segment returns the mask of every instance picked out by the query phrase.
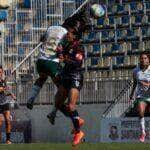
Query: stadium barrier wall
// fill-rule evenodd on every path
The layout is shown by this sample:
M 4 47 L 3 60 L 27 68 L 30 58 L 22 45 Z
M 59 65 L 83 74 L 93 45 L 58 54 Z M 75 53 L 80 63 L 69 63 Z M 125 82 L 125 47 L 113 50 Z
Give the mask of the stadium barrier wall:
M 100 124 L 101 128 L 100 132 L 101 136 L 101 142 L 131 142 L 136 143 L 134 142 L 139 142 L 138 137 L 139 139 L 140 133 L 140 127 L 139 118 L 135 117 L 132 117 L 128 118 L 104 118 L 102 119 Z M 150 142 L 150 117 L 145 117 L 146 133 L 146 138 L 145 142 L 148 143 Z

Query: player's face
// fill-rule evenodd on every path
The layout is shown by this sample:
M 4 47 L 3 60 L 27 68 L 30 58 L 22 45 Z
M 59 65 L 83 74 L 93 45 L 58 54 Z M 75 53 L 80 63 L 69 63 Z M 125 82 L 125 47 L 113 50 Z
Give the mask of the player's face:
M 3 70 L 1 68 L 0 70 L 0 78 L 2 78 L 3 74 Z
M 69 31 L 66 36 L 67 40 L 71 42 L 74 41 L 75 37 L 73 33 Z
M 142 55 L 141 55 L 140 59 L 140 63 L 142 66 L 146 66 L 149 65 L 149 60 L 148 55 L 144 54 Z

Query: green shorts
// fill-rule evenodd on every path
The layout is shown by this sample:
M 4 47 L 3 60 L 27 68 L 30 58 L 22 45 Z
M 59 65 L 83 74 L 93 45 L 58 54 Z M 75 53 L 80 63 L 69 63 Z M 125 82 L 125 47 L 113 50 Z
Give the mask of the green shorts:
M 134 106 L 136 106 L 140 103 L 143 102 L 147 104 L 150 104 L 150 97 L 146 97 L 142 98 L 137 98 L 134 102 Z
M 50 60 L 38 59 L 36 63 L 36 68 L 38 73 L 45 73 L 53 78 L 59 73 L 61 68 L 60 67 L 59 63 L 55 62 Z

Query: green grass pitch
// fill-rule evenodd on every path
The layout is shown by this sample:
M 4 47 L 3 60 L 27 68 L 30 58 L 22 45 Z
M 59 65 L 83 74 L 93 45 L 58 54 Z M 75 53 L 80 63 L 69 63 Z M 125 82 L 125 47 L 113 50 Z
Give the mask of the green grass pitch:
M 133 143 L 97 143 L 93 144 L 87 143 L 81 144 L 75 147 L 72 147 L 71 144 L 62 144 L 58 143 L 58 144 L 43 143 L 40 143 L 36 144 L 14 144 L 10 145 L 0 144 L 0 150 L 150 150 L 150 142 L 149 144 Z

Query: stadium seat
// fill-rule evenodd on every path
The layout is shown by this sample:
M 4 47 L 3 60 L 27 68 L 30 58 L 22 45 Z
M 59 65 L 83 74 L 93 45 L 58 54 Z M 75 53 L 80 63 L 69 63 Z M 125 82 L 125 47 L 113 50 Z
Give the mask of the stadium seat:
M 122 25 L 128 25 L 130 21 L 130 17 L 126 15 L 127 16 L 123 16 L 121 17 L 122 21 Z
M 132 37 L 134 37 L 134 30 L 132 29 L 127 29 L 127 36 L 131 38 Z
M 114 26 L 114 16 L 110 16 L 109 19 L 109 24 L 110 26 Z
M 136 12 L 137 10 L 137 3 L 133 2 L 131 2 L 130 5 L 131 12 Z
M 141 29 L 142 35 L 143 37 L 148 36 L 147 28 L 143 28 Z M 149 36 L 150 36 L 150 35 L 149 34 Z
M 113 45 L 112 43 L 111 51 L 114 52 L 118 52 L 120 49 L 120 45 L 116 43 L 114 43 Z
M 94 44 L 93 47 L 93 53 L 99 53 L 100 51 L 100 45 L 98 44 Z
M 105 30 L 101 32 L 102 34 L 102 40 L 110 39 L 109 38 L 109 31 Z
M 117 13 L 121 13 L 125 12 L 124 5 L 118 4 L 117 7 Z
M 14 37 L 8 36 L 6 38 L 6 44 L 14 43 L 13 42 L 13 38 Z
M 132 41 L 131 43 L 131 47 L 132 51 L 139 50 L 139 42 L 136 42 Z
M 124 64 L 124 56 L 117 56 L 116 59 L 116 65 L 119 66 Z
M 143 15 L 136 15 L 135 18 L 135 24 L 141 24 L 142 23 Z
M 97 21 L 97 26 L 99 27 L 103 26 L 104 22 L 104 18 L 99 18 Z
M 149 12 L 150 10 L 150 3 L 148 2 L 145 3 L 146 11 Z
M 90 32 L 88 36 L 88 37 L 89 42 L 90 40 L 94 40 L 95 38 L 96 33 L 94 32 Z
M 18 7 L 25 8 L 31 8 L 31 0 L 19 0 L 18 3 Z
M 95 67 L 96 66 L 98 65 L 99 58 L 95 57 L 93 58 L 91 58 L 91 66 Z
M 7 20 L 7 16 L 8 14 L 7 10 L 0 10 L 0 21 L 4 21 Z
M 22 42 L 30 42 L 31 41 L 31 37 L 29 33 L 28 33 L 22 36 Z
M 18 49 L 18 55 L 22 56 L 23 55 L 25 54 L 24 48 L 20 47 Z

